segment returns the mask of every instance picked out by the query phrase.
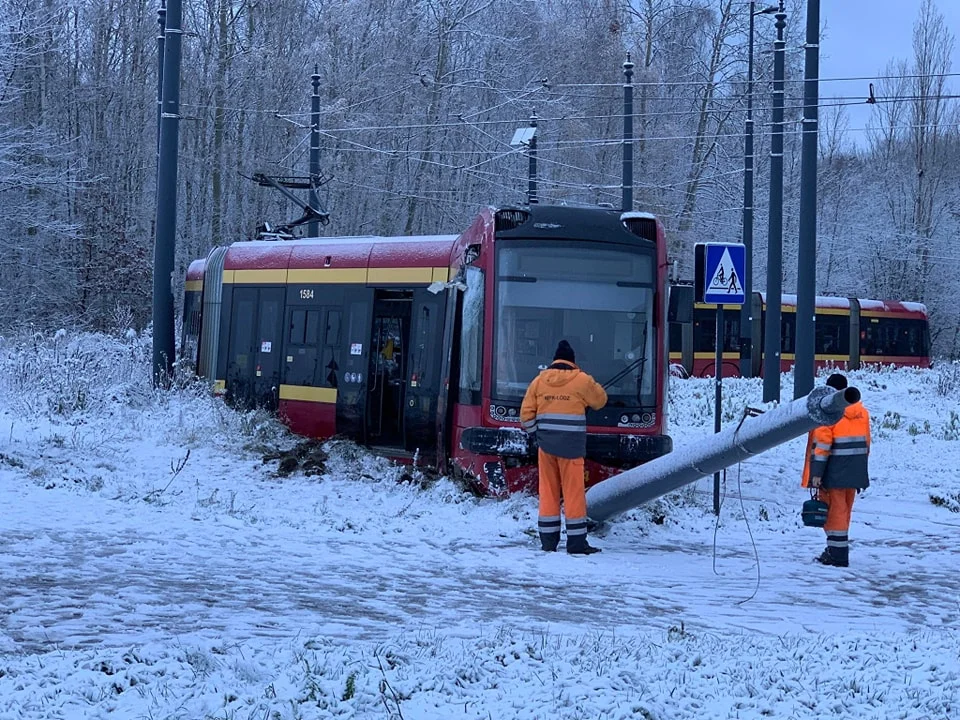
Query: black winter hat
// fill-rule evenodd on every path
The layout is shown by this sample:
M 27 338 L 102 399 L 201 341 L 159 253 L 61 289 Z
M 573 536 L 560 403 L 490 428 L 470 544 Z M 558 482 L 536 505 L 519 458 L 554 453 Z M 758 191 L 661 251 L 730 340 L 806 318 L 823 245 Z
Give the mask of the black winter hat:
M 848 384 L 847 380 L 844 375 L 837 373 L 832 373 L 826 381 L 826 385 L 835 389 L 836 390 L 843 390 L 847 388 Z
M 569 343 L 565 340 L 561 340 L 554 355 L 554 360 L 561 360 L 575 363 L 575 354 L 573 349 Z

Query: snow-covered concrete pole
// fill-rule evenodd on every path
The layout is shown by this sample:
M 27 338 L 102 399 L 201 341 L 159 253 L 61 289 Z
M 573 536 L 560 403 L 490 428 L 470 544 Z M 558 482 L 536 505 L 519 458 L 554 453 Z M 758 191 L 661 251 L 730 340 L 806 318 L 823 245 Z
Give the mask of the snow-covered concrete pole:
M 586 493 L 588 518 L 598 522 L 662 496 L 695 481 L 797 437 L 821 425 L 832 425 L 840 420 L 846 407 L 860 400 L 860 392 L 851 386 L 839 392 L 829 387 L 816 387 L 807 395 L 754 417 L 748 417 L 740 424 L 698 441 L 693 447 L 679 449 L 657 459 L 608 479 L 590 488 Z

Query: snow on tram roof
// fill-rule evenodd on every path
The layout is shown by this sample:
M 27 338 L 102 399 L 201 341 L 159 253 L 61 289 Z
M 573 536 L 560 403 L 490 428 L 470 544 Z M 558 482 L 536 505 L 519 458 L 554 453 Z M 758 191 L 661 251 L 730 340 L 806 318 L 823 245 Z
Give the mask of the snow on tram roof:
M 234 243 L 232 247 L 256 247 L 299 246 L 348 245 L 374 245 L 395 243 L 400 244 L 415 243 L 453 243 L 460 235 L 420 235 L 418 236 L 341 236 L 301 238 L 286 240 L 261 240 L 243 241 Z
M 850 305 L 849 298 L 832 296 L 816 296 L 815 303 L 816 307 L 825 308 L 849 309 Z M 797 296 L 794 294 L 787 294 L 785 293 L 781 295 L 781 305 L 797 306 Z M 760 292 L 762 302 L 766 303 L 766 292 Z
M 913 312 L 927 315 L 927 310 L 925 304 L 917 302 L 865 299 L 856 298 L 861 310 L 872 311 L 903 312 Z M 831 296 L 816 296 L 815 305 L 819 308 L 829 308 L 846 309 L 850 308 L 850 298 Z M 797 306 L 797 295 L 783 293 L 781 297 L 782 305 L 791 306 Z M 762 302 L 766 303 L 766 292 L 760 292 Z
M 926 314 L 927 310 L 925 304 L 917 302 L 886 301 L 863 299 L 859 301 L 862 310 L 873 311 L 899 311 L 916 312 Z

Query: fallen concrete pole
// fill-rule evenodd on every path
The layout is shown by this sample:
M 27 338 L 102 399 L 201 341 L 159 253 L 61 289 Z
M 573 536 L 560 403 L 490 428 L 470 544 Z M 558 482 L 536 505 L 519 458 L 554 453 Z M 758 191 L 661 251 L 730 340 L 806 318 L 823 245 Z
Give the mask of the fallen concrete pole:
M 851 386 L 839 392 L 829 387 L 816 387 L 808 395 L 754 417 L 747 417 L 739 426 L 731 426 L 717 434 L 701 440 L 691 447 L 678 449 L 657 459 L 603 481 L 589 489 L 586 494 L 588 516 L 592 521 L 599 522 L 676 490 L 686 485 L 804 434 L 820 425 L 832 425 L 841 419 L 845 408 L 860 400 L 860 392 Z M 803 457 L 797 457 L 798 478 Z

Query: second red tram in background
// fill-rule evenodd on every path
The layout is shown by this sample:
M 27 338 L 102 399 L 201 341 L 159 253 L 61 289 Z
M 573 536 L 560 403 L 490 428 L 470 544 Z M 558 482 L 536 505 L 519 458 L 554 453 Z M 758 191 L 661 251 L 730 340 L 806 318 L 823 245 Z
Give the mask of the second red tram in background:
M 930 367 L 930 335 L 927 309 L 922 303 L 819 296 L 815 299 L 815 366 L 854 370 L 866 364 Z M 695 303 L 692 310 L 693 323 L 670 323 L 670 358 L 673 368 L 686 376 L 715 376 L 716 305 Z M 740 306 L 724 305 L 723 374 L 726 378 L 740 376 Z M 796 314 L 796 295 L 783 295 L 781 309 L 781 372 L 789 371 L 795 362 Z M 751 297 L 752 334 L 754 351 L 752 355 L 752 376 L 762 376 L 766 304 L 765 293 L 754 293 Z M 689 303 L 692 298 L 692 292 L 682 294 Z
M 396 459 L 421 462 L 471 479 L 484 492 L 499 494 L 536 486 L 536 451 L 519 425 L 519 408 L 528 384 L 550 361 L 560 338 L 570 341 L 580 366 L 606 387 L 610 402 L 600 411 L 587 411 L 587 484 L 671 451 L 665 412 L 669 364 L 667 344 L 667 262 L 663 226 L 651 215 L 599 207 L 537 206 L 484 209 L 461 235 L 413 237 L 341 237 L 241 242 L 216 249 L 190 266 L 186 280 L 181 353 L 233 403 L 275 409 L 295 432 L 319 438 L 346 437 Z

